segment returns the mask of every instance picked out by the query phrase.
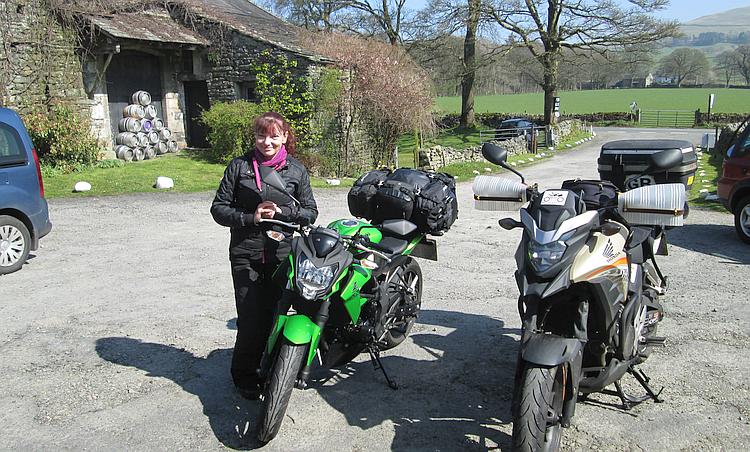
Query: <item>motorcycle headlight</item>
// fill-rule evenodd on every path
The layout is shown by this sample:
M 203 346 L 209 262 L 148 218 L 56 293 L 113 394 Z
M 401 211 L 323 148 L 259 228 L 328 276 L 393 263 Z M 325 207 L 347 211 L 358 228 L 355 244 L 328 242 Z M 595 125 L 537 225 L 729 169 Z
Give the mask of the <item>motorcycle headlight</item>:
M 529 244 L 528 249 L 528 254 L 529 260 L 536 271 L 541 273 L 546 271 L 560 261 L 567 247 L 563 241 L 556 241 L 545 244 L 538 243 L 532 240 Z
M 335 276 L 337 268 L 337 264 L 321 267 L 316 267 L 308 258 L 304 257 L 299 262 L 297 282 L 302 291 L 301 295 L 306 299 L 311 300 L 322 290 L 327 289 L 331 284 Z

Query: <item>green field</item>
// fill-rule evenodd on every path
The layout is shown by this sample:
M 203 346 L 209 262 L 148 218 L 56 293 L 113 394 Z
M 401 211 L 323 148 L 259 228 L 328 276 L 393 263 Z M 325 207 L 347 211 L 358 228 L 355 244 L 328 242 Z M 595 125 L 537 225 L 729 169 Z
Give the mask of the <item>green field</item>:
M 713 92 L 716 96 L 712 112 L 719 113 L 743 113 L 750 112 L 750 89 L 664 88 L 652 88 L 648 89 L 623 89 L 576 91 L 564 91 L 559 93 L 562 114 L 580 114 L 602 112 L 627 112 L 631 102 L 635 101 L 642 110 L 696 110 L 707 111 L 708 95 Z M 525 94 L 480 96 L 475 97 L 475 108 L 478 113 L 491 112 L 539 115 L 543 114 L 543 93 L 538 93 Z M 439 97 L 436 104 L 440 110 L 447 113 L 460 113 L 460 97 Z

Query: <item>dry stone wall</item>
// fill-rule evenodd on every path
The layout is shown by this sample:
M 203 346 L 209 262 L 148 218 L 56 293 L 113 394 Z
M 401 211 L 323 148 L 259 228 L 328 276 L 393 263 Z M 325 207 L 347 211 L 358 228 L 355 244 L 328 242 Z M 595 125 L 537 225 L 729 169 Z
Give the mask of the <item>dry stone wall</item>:
M 439 168 L 455 162 L 461 162 L 484 161 L 481 152 L 481 146 L 475 146 L 460 150 L 445 146 L 438 145 L 427 149 L 420 150 L 419 157 L 419 167 L 424 169 L 435 170 Z M 564 140 L 568 136 L 585 128 L 585 125 L 579 120 L 569 120 L 558 123 L 552 126 L 552 133 L 556 141 Z M 525 136 L 521 136 L 498 142 L 507 150 L 509 155 L 518 154 L 528 152 L 528 144 Z

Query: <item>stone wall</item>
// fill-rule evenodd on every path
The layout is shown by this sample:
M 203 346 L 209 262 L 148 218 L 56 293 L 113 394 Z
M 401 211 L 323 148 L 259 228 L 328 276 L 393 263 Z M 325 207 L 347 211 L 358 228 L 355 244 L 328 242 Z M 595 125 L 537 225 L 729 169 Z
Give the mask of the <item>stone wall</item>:
M 81 73 L 81 63 L 75 51 L 76 38 L 73 31 L 64 29 L 50 13 L 44 0 L 6 0 L 0 3 L 0 99 L 4 106 L 13 108 L 23 113 L 35 108 L 53 103 L 64 103 L 76 108 L 89 108 L 93 104 L 86 95 L 83 85 Z
M 435 170 L 439 168 L 455 162 L 460 162 L 483 161 L 484 159 L 481 153 L 481 146 L 470 147 L 465 149 L 459 150 L 445 146 L 438 146 L 440 145 L 419 151 L 419 167 L 424 169 Z M 568 136 L 585 128 L 585 125 L 579 120 L 566 120 L 552 126 L 552 134 L 557 142 L 564 139 Z M 498 143 L 508 151 L 508 155 L 518 154 L 528 152 L 528 144 L 525 136 L 519 136 Z

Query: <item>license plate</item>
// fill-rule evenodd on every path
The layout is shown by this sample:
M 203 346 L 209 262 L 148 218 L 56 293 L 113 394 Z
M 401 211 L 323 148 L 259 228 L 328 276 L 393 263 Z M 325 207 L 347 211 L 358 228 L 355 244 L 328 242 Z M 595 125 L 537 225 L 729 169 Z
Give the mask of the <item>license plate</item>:
M 639 175 L 637 176 L 633 176 L 627 179 L 625 183 L 626 189 L 633 189 L 645 186 L 652 185 L 656 184 L 654 177 L 647 175 Z

